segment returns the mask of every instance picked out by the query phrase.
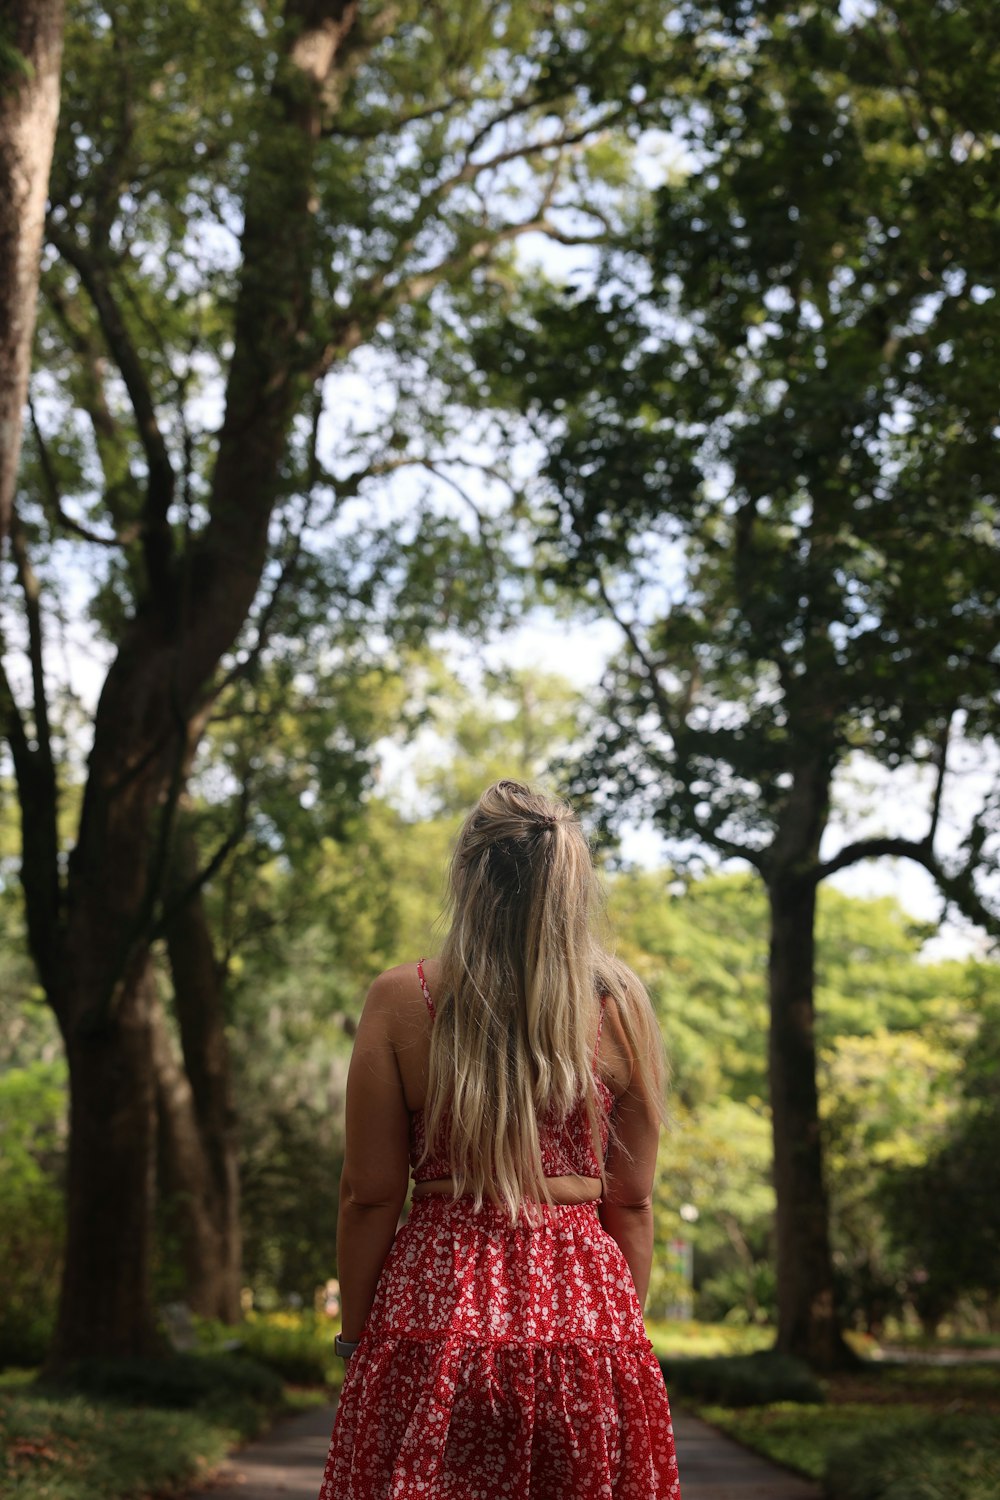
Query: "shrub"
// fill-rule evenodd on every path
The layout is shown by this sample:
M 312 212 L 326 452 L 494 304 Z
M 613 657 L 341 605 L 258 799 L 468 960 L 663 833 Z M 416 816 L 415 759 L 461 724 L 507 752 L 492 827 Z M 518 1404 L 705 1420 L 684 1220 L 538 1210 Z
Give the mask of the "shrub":
M 141 1406 L 160 1407 L 176 1410 L 207 1409 L 224 1411 L 228 1406 L 239 1412 L 250 1406 L 268 1409 L 281 1403 L 283 1388 L 279 1375 L 254 1360 L 239 1355 L 211 1354 L 176 1354 L 159 1360 L 125 1359 L 82 1360 L 69 1368 L 57 1381 L 47 1383 L 53 1390 L 68 1390 L 100 1400 L 113 1400 Z
M 1000 1492 L 1000 1419 L 988 1416 L 929 1413 L 926 1419 L 891 1431 L 838 1441 L 829 1449 L 824 1478 L 824 1495 L 830 1500 L 942 1500 L 995 1500 Z
M 199 1338 L 203 1345 L 210 1348 L 235 1337 L 246 1354 L 293 1384 L 320 1385 L 335 1383 L 341 1371 L 333 1349 L 335 1327 L 329 1319 L 307 1312 L 287 1313 L 253 1314 L 236 1328 L 205 1322 L 199 1322 Z
M 13 1068 L 0 1075 L 0 1223 L 4 1224 L 0 1241 L 0 1366 L 36 1366 L 45 1355 L 54 1324 L 64 1234 L 63 1165 L 65 1148 L 66 1074 L 65 1063 L 37 1062 L 26 1068 Z
M 743 1407 L 785 1402 L 816 1404 L 824 1401 L 823 1389 L 807 1367 L 795 1359 L 767 1350 L 744 1356 L 701 1359 L 672 1359 L 661 1362 L 671 1395 L 680 1401 L 686 1398 L 729 1407 Z
M 202 1413 L 143 1409 L 93 1402 L 81 1396 L 23 1388 L 0 1392 L 0 1491 L 11 1500 L 133 1500 L 137 1496 L 172 1496 L 186 1493 L 223 1457 L 233 1437 L 230 1429 L 214 1423 Z

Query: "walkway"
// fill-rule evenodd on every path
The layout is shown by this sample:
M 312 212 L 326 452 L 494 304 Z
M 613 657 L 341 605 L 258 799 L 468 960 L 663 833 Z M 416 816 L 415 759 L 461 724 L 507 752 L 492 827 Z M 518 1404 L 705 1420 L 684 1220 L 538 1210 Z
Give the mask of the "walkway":
M 684 1412 L 674 1411 L 674 1423 L 683 1500 L 819 1500 L 819 1487 L 745 1449 L 698 1419 Z
M 270 1436 L 233 1455 L 214 1476 L 211 1484 L 186 1500 L 224 1500 L 230 1486 L 237 1488 L 232 1500 L 317 1500 L 333 1417 L 333 1409 L 325 1406 L 279 1423 Z M 695 1418 L 683 1413 L 674 1413 L 683 1500 L 819 1500 L 819 1488 L 751 1454 Z

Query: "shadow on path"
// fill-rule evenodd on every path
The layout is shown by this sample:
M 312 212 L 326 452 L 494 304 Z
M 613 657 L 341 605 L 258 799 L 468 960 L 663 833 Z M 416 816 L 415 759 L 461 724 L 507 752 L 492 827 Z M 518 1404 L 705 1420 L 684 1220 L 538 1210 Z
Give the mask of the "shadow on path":
M 674 1411 L 674 1427 L 683 1500 L 819 1500 L 820 1491 L 818 1486 L 750 1452 L 695 1417 L 683 1411 Z
M 280 1422 L 267 1437 L 233 1454 L 215 1474 L 210 1482 L 186 1500 L 225 1500 L 229 1491 L 236 1500 L 317 1500 L 333 1419 L 333 1406 L 325 1406 Z M 819 1500 L 819 1488 L 749 1452 L 690 1415 L 676 1411 L 674 1419 L 683 1500 Z
M 232 1500 L 298 1500 L 317 1500 L 333 1423 L 334 1407 L 324 1406 L 279 1422 L 268 1436 L 232 1454 L 214 1474 L 208 1485 L 188 1496 L 186 1500 L 221 1500 L 231 1488 L 235 1491 Z

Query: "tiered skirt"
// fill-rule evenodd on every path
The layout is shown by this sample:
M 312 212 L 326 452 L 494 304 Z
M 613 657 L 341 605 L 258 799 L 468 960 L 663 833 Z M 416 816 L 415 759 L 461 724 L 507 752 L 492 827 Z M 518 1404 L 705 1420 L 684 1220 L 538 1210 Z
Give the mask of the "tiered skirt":
M 618 1246 L 602 1227 L 595 1204 L 544 1206 L 514 1225 L 501 1210 L 488 1205 L 476 1212 L 470 1200 L 430 1196 L 417 1199 L 387 1258 L 364 1335 L 347 1369 L 319 1500 L 595 1500 L 679 1500 L 680 1492 L 668 1399 L 659 1367 L 645 1332 L 630 1273 Z

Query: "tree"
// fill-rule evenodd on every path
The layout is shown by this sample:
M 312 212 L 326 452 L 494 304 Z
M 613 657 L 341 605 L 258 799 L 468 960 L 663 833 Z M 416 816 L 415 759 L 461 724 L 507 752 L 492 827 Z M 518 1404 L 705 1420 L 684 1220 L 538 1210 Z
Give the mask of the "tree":
M 139 1354 L 159 1347 L 149 1293 L 156 1088 L 153 1045 L 158 1000 L 151 948 L 178 921 L 183 904 L 169 873 L 186 865 L 177 818 L 203 733 L 225 689 L 254 669 L 290 568 L 323 529 L 356 561 L 357 493 L 366 480 L 416 460 L 436 471 L 449 420 L 426 369 L 418 382 L 423 446 L 412 452 L 400 416 L 351 428 L 332 376 L 363 348 L 378 358 L 447 312 L 452 287 L 487 271 L 506 245 L 528 230 L 572 242 L 595 232 L 576 184 L 589 140 L 624 119 L 647 16 L 642 6 L 611 34 L 602 3 L 583 18 L 613 39 L 599 48 L 604 95 L 591 87 L 595 59 L 581 18 L 470 0 L 430 27 L 415 4 L 361 7 L 352 0 L 292 0 L 267 13 L 236 0 L 193 0 L 172 8 L 122 0 L 76 7 L 67 39 L 63 124 L 52 177 L 37 406 L 15 564 L 23 614 L 7 624 L 7 668 L 0 676 L 0 704 L 22 811 L 22 874 L 31 951 L 66 1044 L 71 1093 L 67 1252 L 53 1364 L 85 1354 Z M 68 713 L 45 646 L 72 592 L 66 579 L 93 581 L 85 606 L 108 666 L 93 720 L 82 807 L 67 857 L 60 834 L 60 777 L 66 778 Z M 187 885 L 193 899 L 215 857 Z
M 20 455 L 22 419 L 28 389 L 47 189 L 59 108 L 59 83 L 64 21 L 64 0 L 5 0 L 0 7 L 0 543 L 8 530 Z
M 903 1260 L 911 1296 L 930 1334 L 963 1296 L 996 1302 L 1000 1289 L 996 1248 L 1000 1232 L 1000 1177 L 996 1147 L 1000 1110 L 1000 1012 L 994 998 L 961 1059 L 960 1106 L 938 1147 L 919 1165 L 902 1163 L 889 1180 L 886 1202 L 890 1231 L 898 1255 Z
M 983 4 L 942 13 L 925 0 L 890 7 L 877 3 L 848 20 L 809 4 L 687 6 L 678 14 L 678 56 L 687 56 L 692 95 L 676 123 L 693 157 L 589 280 L 555 293 L 540 285 L 532 314 L 509 317 L 497 293 L 497 332 L 483 333 L 479 356 L 497 401 L 520 407 L 547 454 L 536 499 L 541 567 L 621 625 L 624 651 L 611 668 L 576 787 L 612 820 L 650 816 L 683 852 L 704 851 L 749 864 L 766 886 L 770 909 L 770 1099 L 773 1119 L 780 1347 L 826 1369 L 848 1360 L 836 1314 L 817 1092 L 814 999 L 816 891 L 823 879 L 867 857 L 909 857 L 930 872 L 946 898 L 994 933 L 1000 928 L 987 877 L 998 859 L 996 790 L 967 819 L 962 848 L 948 848 L 943 827 L 954 757 L 969 743 L 991 764 L 997 756 L 998 505 L 993 462 L 1000 306 L 996 222 L 984 209 L 996 176 L 996 137 L 984 79 L 999 73 L 992 10 Z M 841 772 L 860 754 L 898 772 L 918 768 L 930 785 L 924 831 L 883 827 L 834 842 L 850 808 L 835 807 Z

